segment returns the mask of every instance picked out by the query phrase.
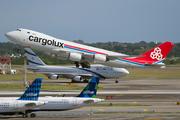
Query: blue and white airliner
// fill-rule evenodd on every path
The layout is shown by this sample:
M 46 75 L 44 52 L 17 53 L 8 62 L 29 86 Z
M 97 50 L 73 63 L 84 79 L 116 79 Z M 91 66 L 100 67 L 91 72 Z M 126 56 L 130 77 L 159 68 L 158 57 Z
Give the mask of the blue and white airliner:
M 42 81 L 42 78 L 36 78 L 33 82 L 20 98 L 13 98 L 9 97 L 5 98 L 0 98 L 0 115 L 8 115 L 21 114 L 24 116 L 22 117 L 27 117 L 26 111 L 30 109 L 31 109 L 41 106 L 45 105 L 45 102 L 43 101 L 38 101 L 39 94 Z M 29 116 L 34 117 L 35 117 L 35 114 L 32 114 Z
M 92 79 L 94 77 L 100 77 L 101 80 L 107 79 L 111 79 L 115 78 L 116 80 L 116 81 L 121 77 L 125 76 L 130 73 L 125 69 L 123 68 L 107 67 L 109 66 L 99 65 L 92 65 L 91 68 L 85 68 L 69 66 L 54 66 L 46 65 L 33 51 L 29 48 L 24 48 L 27 58 L 29 65 L 28 67 L 27 65 L 27 69 L 31 70 L 35 73 L 40 73 L 45 74 L 48 78 L 53 79 L 64 78 L 68 78 L 72 79 L 72 82 L 79 81 L 83 80 L 84 78 L 84 82 L 88 82 L 88 79 Z
M 99 77 L 94 77 L 82 91 L 80 94 L 75 97 L 50 97 L 52 96 L 39 97 L 39 101 L 41 101 L 46 104 L 45 105 L 37 107 L 31 108 L 24 110 L 25 112 L 24 116 L 25 116 L 26 118 L 29 113 L 32 114 L 29 116 L 34 117 L 37 115 L 33 112 L 44 111 L 62 111 L 75 109 L 89 105 L 95 104 L 101 102 L 105 100 L 103 99 L 96 98 L 96 95 L 98 87 L 99 81 Z M 18 98 L 14 97 L 9 98 L 11 97 L 5 98 L 6 97 L 1 98 L 0 96 L 0 100 L 6 101 L 12 99 L 10 100 L 15 100 Z M 20 106 L 16 105 L 16 109 L 19 109 L 19 107 Z M 59 89 L 61 89 L 60 87 Z

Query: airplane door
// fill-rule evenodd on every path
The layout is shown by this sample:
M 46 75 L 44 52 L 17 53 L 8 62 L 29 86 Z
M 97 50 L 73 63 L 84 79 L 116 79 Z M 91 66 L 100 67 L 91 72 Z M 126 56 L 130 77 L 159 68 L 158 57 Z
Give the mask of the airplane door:
M 14 101 L 14 107 L 13 105 L 14 110 L 17 110 L 18 108 L 18 101 Z
M 77 106 L 77 98 L 74 98 L 73 101 L 73 106 Z

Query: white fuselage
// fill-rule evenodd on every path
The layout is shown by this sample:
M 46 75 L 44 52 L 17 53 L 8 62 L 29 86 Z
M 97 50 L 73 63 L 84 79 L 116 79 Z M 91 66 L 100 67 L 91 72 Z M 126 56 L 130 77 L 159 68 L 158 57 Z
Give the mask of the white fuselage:
M 74 97 L 53 97 L 47 96 L 45 97 L 39 97 L 39 101 L 42 101 L 46 103 L 45 105 L 38 107 L 30 109 L 27 110 L 29 111 L 61 111 L 74 109 L 97 103 L 101 102 L 105 99 L 92 98 L 88 98 Z M 9 98 L 0 98 L 0 100 L 5 100 L 14 99 L 12 100 L 16 99 L 16 97 L 13 97 Z M 14 109 L 13 107 L 12 109 Z
M 117 68 L 111 67 L 100 65 L 92 65 L 90 69 L 86 68 L 80 68 L 69 66 L 51 66 L 47 65 L 43 66 L 34 65 L 30 65 L 26 68 L 36 73 L 37 72 L 46 74 L 47 76 L 49 75 L 56 74 L 60 76 L 58 77 L 65 78 L 73 78 L 75 76 L 82 76 L 83 79 L 89 79 L 93 77 L 100 77 L 100 79 L 106 79 L 119 78 L 124 76 L 130 73 L 125 69 L 123 68 Z M 93 75 L 89 77 L 88 76 L 88 75 Z M 66 74 L 67 72 L 67 76 Z
M 18 98 L 14 99 L 10 98 L 7 98 L 3 100 L 2 98 L 0 101 L 0 114 L 11 114 L 11 113 L 13 114 L 19 112 L 24 112 L 26 110 L 31 109 L 35 107 L 37 107 L 45 104 L 44 102 L 40 101 L 29 101 L 15 100 Z M 27 104 L 31 104 L 32 103 L 35 105 L 29 105 Z
M 5 34 L 8 39 L 18 44 L 34 49 L 42 51 L 49 52 L 53 53 L 57 55 L 57 58 L 65 60 L 69 59 L 70 60 L 75 61 L 79 60 L 83 62 L 84 60 L 83 58 L 82 55 L 86 55 L 90 58 L 85 60 L 86 61 L 90 63 L 98 63 L 109 66 L 114 67 L 122 68 L 129 67 L 143 67 L 147 65 L 143 64 L 120 59 L 114 59 L 106 61 L 105 58 L 108 55 L 112 56 L 116 56 L 127 57 L 128 55 L 123 54 L 115 52 L 102 49 L 89 46 L 76 43 L 63 40 L 55 38 L 51 36 L 38 32 L 26 29 L 18 29 L 18 30 L 10 32 L 9 32 Z M 92 55 L 98 54 L 101 57 L 97 56 L 97 60 L 94 60 L 95 57 Z M 74 53 L 76 55 L 74 59 L 73 57 Z M 70 57 L 70 53 L 72 53 L 71 59 Z

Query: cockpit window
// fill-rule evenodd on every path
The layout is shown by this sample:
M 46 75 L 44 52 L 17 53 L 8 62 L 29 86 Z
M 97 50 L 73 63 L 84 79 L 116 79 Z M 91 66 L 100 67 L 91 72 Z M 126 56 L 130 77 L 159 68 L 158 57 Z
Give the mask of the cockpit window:
M 19 29 L 17 29 L 17 31 L 22 31 Z

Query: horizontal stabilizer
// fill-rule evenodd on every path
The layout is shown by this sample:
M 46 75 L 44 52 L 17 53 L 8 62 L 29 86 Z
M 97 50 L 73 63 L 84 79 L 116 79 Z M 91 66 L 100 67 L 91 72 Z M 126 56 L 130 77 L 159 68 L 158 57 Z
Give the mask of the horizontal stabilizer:
M 145 63 L 146 66 L 165 66 L 165 64 L 164 63 L 152 64 L 147 64 Z
M 83 102 L 86 104 L 94 103 L 94 100 L 87 100 Z
M 34 103 L 29 103 L 25 104 L 26 107 L 30 107 L 35 106 L 37 105 Z

